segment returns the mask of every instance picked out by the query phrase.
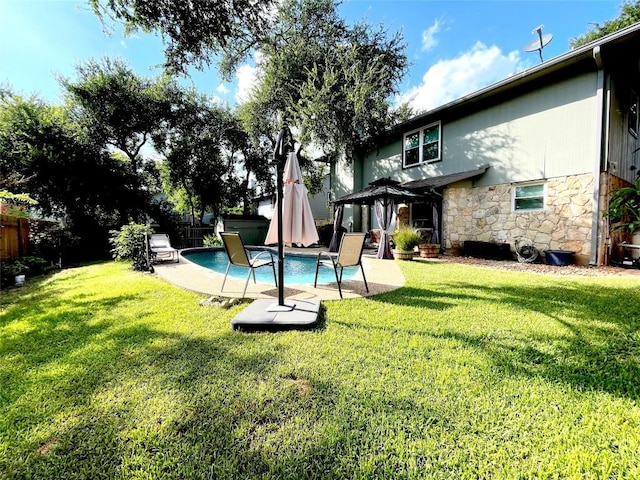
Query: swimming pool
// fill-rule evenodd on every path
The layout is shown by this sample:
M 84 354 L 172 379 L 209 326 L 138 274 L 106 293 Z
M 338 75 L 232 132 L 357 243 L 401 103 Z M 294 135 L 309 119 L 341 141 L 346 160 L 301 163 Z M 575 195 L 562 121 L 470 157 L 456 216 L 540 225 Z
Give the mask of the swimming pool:
M 286 253 L 284 263 L 284 285 L 313 285 L 314 281 L 317 254 Z M 228 264 L 228 258 L 223 248 L 198 248 L 181 251 L 181 255 L 186 259 L 194 263 L 224 275 Z M 273 284 L 273 270 L 269 267 L 263 267 L 255 270 L 257 282 Z M 319 272 L 318 279 L 319 284 L 335 283 L 335 274 L 331 268 L 321 267 Z M 245 280 L 248 273 L 247 268 L 232 266 L 228 275 Z M 345 267 L 343 274 L 343 280 L 349 280 L 356 272 L 358 267 Z M 252 256 L 264 249 L 254 248 L 249 248 Z M 277 273 L 277 252 L 272 250 L 276 265 L 276 275 Z

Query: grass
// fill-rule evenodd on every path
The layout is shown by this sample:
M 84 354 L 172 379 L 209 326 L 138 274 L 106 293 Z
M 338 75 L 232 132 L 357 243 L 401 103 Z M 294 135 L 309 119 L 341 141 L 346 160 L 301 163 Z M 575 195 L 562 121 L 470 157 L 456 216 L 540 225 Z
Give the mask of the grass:
M 408 282 L 404 288 L 374 297 L 325 303 L 324 323 L 318 331 L 248 334 L 230 331 L 230 321 L 244 306 L 223 310 L 198 306 L 199 297 L 113 262 L 63 271 L 0 295 L 0 478 L 164 478 L 460 478 L 640 478 L 640 278 L 568 278 L 498 271 L 460 265 L 401 263 Z

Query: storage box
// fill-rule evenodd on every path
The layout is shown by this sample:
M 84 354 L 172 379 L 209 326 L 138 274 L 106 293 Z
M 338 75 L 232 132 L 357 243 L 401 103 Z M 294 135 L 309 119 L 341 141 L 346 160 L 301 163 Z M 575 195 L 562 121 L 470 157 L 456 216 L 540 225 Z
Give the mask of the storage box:
M 575 251 L 563 250 L 545 250 L 545 262 L 547 265 L 560 266 L 565 266 L 570 265 L 574 263 L 574 257 Z

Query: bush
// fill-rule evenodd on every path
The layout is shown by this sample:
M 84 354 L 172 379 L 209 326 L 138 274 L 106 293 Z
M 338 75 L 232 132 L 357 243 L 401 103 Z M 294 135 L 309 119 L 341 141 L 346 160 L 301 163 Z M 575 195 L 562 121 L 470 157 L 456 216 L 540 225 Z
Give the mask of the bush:
M 110 231 L 110 242 L 113 247 L 112 250 L 113 255 L 116 260 L 130 260 L 132 263 L 132 270 L 143 271 L 148 270 L 154 255 L 148 247 L 148 238 L 153 233 L 153 229 L 147 225 L 131 223 L 121 227 L 120 230 L 114 230 Z
M 0 267 L 0 272 L 1 282 L 3 287 L 7 285 L 13 285 L 15 276 L 24 274 L 28 273 L 29 269 L 27 265 L 23 263 L 18 259 L 9 259 L 1 262 Z
M 222 246 L 222 242 L 220 238 L 216 235 L 210 234 L 212 235 L 204 235 L 203 238 L 203 244 L 205 247 L 209 247 Z
M 5 260 L 0 263 L 0 282 L 3 287 L 15 284 L 15 276 L 28 274 L 32 276 L 40 275 L 46 272 L 48 263 L 45 259 L 39 257 L 29 256 L 25 256 L 17 259 L 11 259 Z
M 403 227 L 394 234 L 393 239 L 396 249 L 403 250 L 411 250 L 423 241 L 419 233 L 415 229 L 407 227 Z
M 79 243 L 80 238 L 74 235 L 69 228 L 61 223 L 57 223 L 35 220 L 30 220 L 29 250 L 31 254 L 43 258 L 51 263 L 61 264 L 63 256 L 67 260 L 71 252 L 75 252 Z
M 35 276 L 44 274 L 48 270 L 49 262 L 43 258 L 36 256 L 23 256 L 25 257 L 20 257 L 19 261 L 25 266 L 28 272 L 31 276 Z

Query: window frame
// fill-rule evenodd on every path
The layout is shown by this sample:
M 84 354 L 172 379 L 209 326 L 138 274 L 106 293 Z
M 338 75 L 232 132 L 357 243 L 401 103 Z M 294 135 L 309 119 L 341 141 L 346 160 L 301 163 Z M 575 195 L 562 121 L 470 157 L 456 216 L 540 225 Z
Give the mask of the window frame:
M 547 182 L 530 182 L 532 183 L 518 184 L 512 184 L 511 199 L 512 212 L 516 213 L 525 212 L 537 212 L 544 211 L 546 203 L 547 195 Z M 516 189 L 524 187 L 537 187 L 542 186 L 543 187 L 541 196 L 529 197 L 516 197 Z M 542 198 L 542 208 L 517 208 L 517 200 L 523 199 L 527 199 L 530 198 Z
M 402 147 L 402 169 L 409 168 L 442 161 L 442 123 L 439 119 L 438 121 L 430 123 L 419 128 L 410 131 L 403 134 Z M 437 147 L 438 152 L 437 157 L 425 161 L 424 157 L 425 146 L 424 139 L 424 132 L 430 128 L 434 127 L 436 125 L 438 130 Z M 406 148 L 407 137 L 415 134 L 418 133 L 418 146 L 408 150 Z M 416 149 L 418 149 L 418 161 L 409 165 L 407 163 L 407 151 Z

